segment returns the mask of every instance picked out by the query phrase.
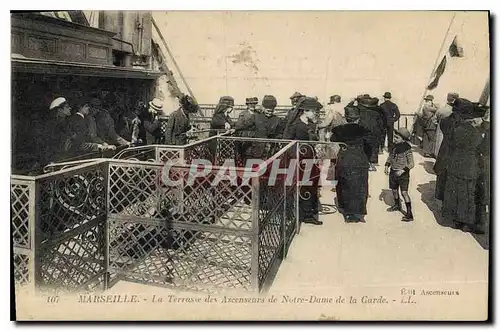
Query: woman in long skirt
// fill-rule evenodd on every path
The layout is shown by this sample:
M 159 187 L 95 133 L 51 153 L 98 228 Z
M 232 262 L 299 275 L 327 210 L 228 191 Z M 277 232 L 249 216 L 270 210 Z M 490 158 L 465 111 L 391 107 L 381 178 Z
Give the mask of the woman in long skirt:
M 319 206 L 319 199 L 318 195 L 319 183 L 319 176 L 320 172 L 318 167 L 315 163 L 311 169 L 304 169 L 312 163 L 303 161 L 307 159 L 316 159 L 316 153 L 313 146 L 306 143 L 302 144 L 299 143 L 299 180 L 310 181 L 311 185 L 300 185 L 299 198 L 299 218 L 301 222 L 317 225 L 321 225 L 324 223 L 318 220 Z M 290 116 L 284 134 L 284 139 L 311 141 L 317 141 L 318 137 L 315 132 L 312 123 L 315 117 L 315 113 L 318 108 L 318 102 L 313 98 L 306 97 L 300 100 L 293 112 Z M 310 174 L 310 178 L 304 178 L 305 172 Z
M 341 149 L 338 156 L 338 162 L 336 166 L 336 172 L 337 186 L 336 190 L 339 210 L 344 214 L 346 222 L 364 222 L 364 217 L 367 213 L 366 205 L 368 197 L 368 182 L 369 160 L 371 156 L 371 150 L 379 145 L 371 145 L 377 140 L 373 138 L 373 133 L 359 124 L 360 112 L 358 108 L 354 107 L 346 107 L 345 116 L 348 123 L 337 127 L 332 130 L 331 142 L 344 142 L 347 146 L 346 150 Z

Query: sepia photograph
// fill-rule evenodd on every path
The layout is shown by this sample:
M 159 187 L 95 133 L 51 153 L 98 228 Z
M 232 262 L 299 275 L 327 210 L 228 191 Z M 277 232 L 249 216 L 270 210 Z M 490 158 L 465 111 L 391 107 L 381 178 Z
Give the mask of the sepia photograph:
M 442 321 L 488 321 L 491 317 L 490 276 L 491 170 L 490 83 L 492 55 L 492 18 L 488 8 L 477 10 L 126 10 L 10 11 L 10 245 L 11 319 L 18 321 Z

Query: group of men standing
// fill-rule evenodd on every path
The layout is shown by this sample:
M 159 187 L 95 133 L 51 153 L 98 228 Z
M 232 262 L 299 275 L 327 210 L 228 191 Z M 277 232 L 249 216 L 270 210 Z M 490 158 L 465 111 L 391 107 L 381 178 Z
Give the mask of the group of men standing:
M 163 105 L 161 99 L 154 99 L 146 106 L 145 102 L 138 101 L 131 110 L 126 107 L 123 100 L 110 93 L 103 97 L 95 96 L 71 102 L 64 97 L 58 97 L 50 103 L 48 115 L 43 124 L 44 130 L 41 138 L 37 143 L 37 149 L 40 153 L 40 165 L 63 160 L 95 152 L 114 150 L 118 147 L 126 147 L 151 143 L 161 135 L 160 126 L 157 115 L 162 111 Z

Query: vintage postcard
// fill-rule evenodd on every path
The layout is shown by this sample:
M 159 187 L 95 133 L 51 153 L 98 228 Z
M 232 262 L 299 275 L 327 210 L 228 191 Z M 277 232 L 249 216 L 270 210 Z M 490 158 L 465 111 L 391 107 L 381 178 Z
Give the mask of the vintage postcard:
M 10 185 L 12 262 L 16 320 L 156 320 L 469 321 L 486 321 L 489 317 L 490 171 L 490 12 L 486 11 L 135 11 L 74 10 L 11 12 L 11 168 Z

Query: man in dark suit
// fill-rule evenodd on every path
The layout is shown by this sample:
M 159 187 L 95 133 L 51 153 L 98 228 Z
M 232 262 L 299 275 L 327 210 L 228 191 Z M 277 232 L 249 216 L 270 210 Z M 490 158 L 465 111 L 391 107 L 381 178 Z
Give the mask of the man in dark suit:
M 103 150 L 108 149 L 114 149 L 114 146 L 110 145 L 100 144 L 93 141 L 90 130 L 88 117 L 90 113 L 90 103 L 83 103 L 79 108 L 79 110 L 70 117 L 70 130 L 72 134 L 71 139 L 71 151 L 75 154 L 81 154 L 85 152 L 94 152 Z
M 388 145 L 388 151 L 392 151 L 393 143 L 394 123 L 398 121 L 400 117 L 400 112 L 398 106 L 390 100 L 392 97 L 391 92 L 385 92 L 384 96 L 384 102 L 380 106 L 384 113 L 386 118 L 386 134 L 384 134 L 381 144 L 383 150 L 385 138 L 387 135 Z

